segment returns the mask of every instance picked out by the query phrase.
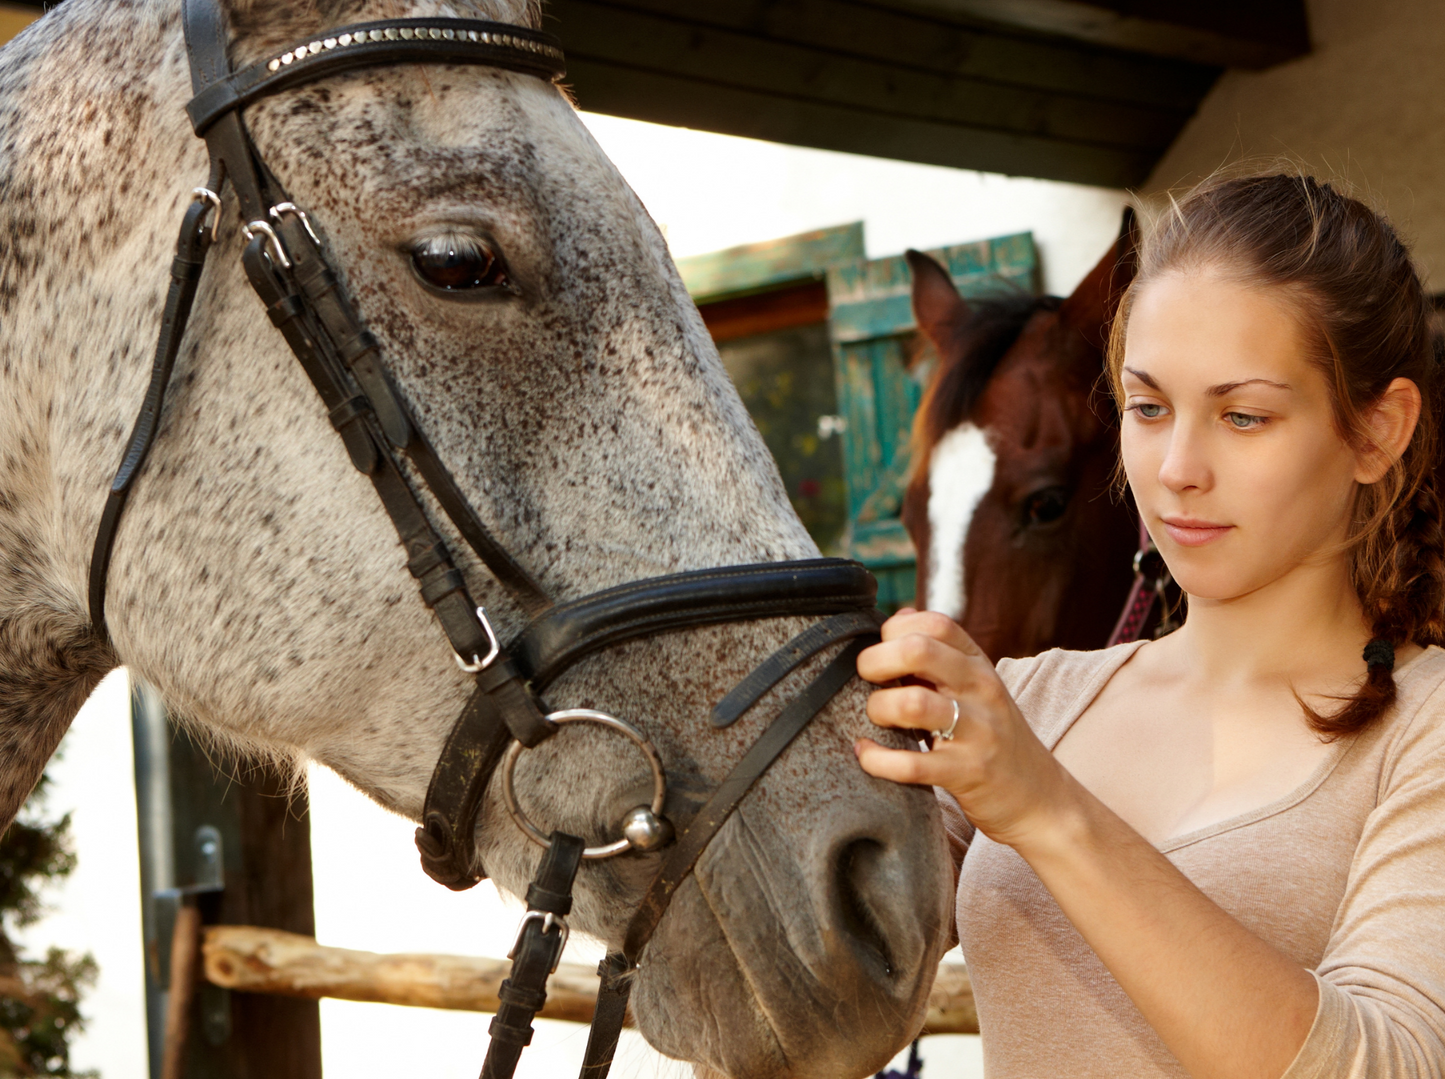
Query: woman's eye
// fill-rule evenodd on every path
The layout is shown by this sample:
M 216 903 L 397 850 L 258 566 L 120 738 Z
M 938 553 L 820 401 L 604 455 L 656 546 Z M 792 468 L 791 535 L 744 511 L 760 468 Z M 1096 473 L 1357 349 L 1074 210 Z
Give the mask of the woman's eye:
M 1165 410 L 1163 405 L 1155 403 L 1140 402 L 1129 407 L 1142 418 L 1147 419 L 1156 419 L 1163 415 Z
M 1248 429 L 1260 426 L 1265 422 L 1265 417 L 1237 412 L 1229 412 L 1224 416 L 1235 429 Z
M 503 261 L 481 241 L 467 236 L 442 236 L 424 242 L 412 250 L 412 261 L 415 271 L 426 283 L 444 291 L 463 291 L 507 285 L 508 279 Z

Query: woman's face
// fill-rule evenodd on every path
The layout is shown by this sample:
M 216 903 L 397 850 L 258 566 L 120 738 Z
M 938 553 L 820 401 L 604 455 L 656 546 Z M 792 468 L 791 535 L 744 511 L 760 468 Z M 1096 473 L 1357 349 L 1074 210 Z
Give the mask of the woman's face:
M 1360 459 L 1336 431 L 1327 381 L 1307 356 L 1302 328 L 1287 298 L 1274 289 L 1245 286 L 1207 270 L 1169 273 L 1146 284 L 1135 297 L 1129 320 L 1122 376 L 1126 410 L 1122 425 L 1122 456 L 1129 483 L 1148 528 L 1177 582 L 1195 600 L 1226 600 L 1252 593 L 1307 563 L 1342 559 L 1353 496 L 1363 471 Z

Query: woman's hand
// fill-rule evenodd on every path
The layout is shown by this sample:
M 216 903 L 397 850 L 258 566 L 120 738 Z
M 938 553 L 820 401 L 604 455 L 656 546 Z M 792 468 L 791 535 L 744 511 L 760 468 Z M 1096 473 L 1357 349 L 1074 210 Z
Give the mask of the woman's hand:
M 861 767 L 871 775 L 902 783 L 934 785 L 950 792 L 974 826 L 994 841 L 1017 847 L 1042 838 L 1061 820 L 1077 785 L 1030 729 L 986 656 L 954 621 L 941 613 L 903 609 L 882 626 L 883 642 L 861 652 L 858 663 L 859 676 L 878 685 L 907 679 L 910 684 L 879 689 L 868 699 L 867 714 L 877 726 L 946 732 L 958 717 L 952 739 L 937 737 L 930 753 L 886 749 L 866 738 L 854 745 Z

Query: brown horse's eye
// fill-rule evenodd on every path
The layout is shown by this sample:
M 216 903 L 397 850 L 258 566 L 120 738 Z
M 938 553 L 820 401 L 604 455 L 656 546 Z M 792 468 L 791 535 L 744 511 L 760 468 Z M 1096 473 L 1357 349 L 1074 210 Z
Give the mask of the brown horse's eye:
M 429 285 L 442 291 L 459 292 L 507 285 L 508 279 L 503 261 L 485 244 L 471 236 L 442 236 L 425 241 L 412 251 L 412 264 L 417 274 Z
M 1024 527 L 1035 527 L 1051 523 L 1061 518 L 1067 510 L 1069 498 L 1069 490 L 1060 486 L 1050 486 L 1031 493 L 1024 501 L 1022 511 L 1022 523 Z

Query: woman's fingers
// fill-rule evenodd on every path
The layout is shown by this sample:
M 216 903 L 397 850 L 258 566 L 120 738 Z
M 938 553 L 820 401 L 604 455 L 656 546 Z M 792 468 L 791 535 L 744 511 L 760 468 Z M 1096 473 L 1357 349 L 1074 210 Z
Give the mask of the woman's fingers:
M 934 611 L 920 611 L 909 608 L 904 608 L 887 620 L 881 629 L 883 640 L 888 641 L 914 634 L 930 637 L 969 655 L 982 655 L 981 651 L 960 625 L 947 615 Z
M 993 672 L 992 664 L 980 654 L 965 652 L 956 645 L 922 633 L 906 633 L 865 649 L 859 656 L 858 669 L 860 676 L 878 685 L 911 676 L 925 680 L 935 685 L 962 688 Z
M 941 767 L 937 754 L 905 750 L 886 749 L 866 737 L 855 744 L 855 754 L 863 770 L 870 775 L 902 784 L 921 785 L 941 785 L 946 776 L 946 768 Z
M 907 730 L 944 731 L 954 723 L 956 705 L 953 700 L 936 691 L 923 686 L 911 685 L 877 690 L 870 695 L 867 705 L 867 717 L 877 726 Z

